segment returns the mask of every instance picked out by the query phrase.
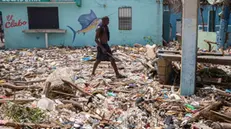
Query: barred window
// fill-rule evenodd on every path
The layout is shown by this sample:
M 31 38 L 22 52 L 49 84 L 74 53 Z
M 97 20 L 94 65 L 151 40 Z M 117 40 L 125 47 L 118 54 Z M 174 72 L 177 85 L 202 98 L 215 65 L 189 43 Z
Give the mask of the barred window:
M 119 20 L 119 30 L 132 30 L 132 8 L 130 7 L 119 7 L 118 15 L 120 16 L 118 16 Z

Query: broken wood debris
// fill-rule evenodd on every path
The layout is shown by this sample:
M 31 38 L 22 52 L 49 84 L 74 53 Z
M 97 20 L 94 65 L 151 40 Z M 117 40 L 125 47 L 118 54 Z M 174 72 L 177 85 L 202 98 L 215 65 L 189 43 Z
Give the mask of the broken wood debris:
M 40 89 L 43 87 L 35 85 L 29 86 L 31 85 L 25 86 L 18 86 L 8 83 L 3 83 L 1 84 L 0 82 L 0 87 L 8 88 L 16 90 L 30 89 Z
M 28 127 L 37 128 L 61 128 L 59 126 L 46 124 L 41 124 L 27 123 L 12 122 L 7 122 L 3 124 L 6 126 L 8 126 L 18 128 L 22 128 L 28 126 Z
M 155 45 L 151 46 L 134 45 L 137 47 L 119 46 L 115 46 L 115 52 L 113 57 L 121 60 L 117 62 L 120 72 L 128 76 L 127 78 L 121 79 L 116 78 L 109 62 L 102 62 L 96 72 L 96 76 L 91 76 L 91 71 L 93 66 L 96 48 L 88 47 L 79 49 L 65 48 L 52 48 L 46 49 L 24 50 L 0 51 L 0 109 L 1 113 L 0 118 L 7 120 L 11 120 L 3 113 L 3 105 L 14 103 L 18 105 L 28 115 L 27 110 L 37 108 L 45 113 L 47 117 L 40 123 L 20 122 L 27 118 L 20 117 L 18 121 L 4 122 L 0 121 L 4 126 L 19 127 L 27 126 L 33 128 L 121 128 L 125 129 L 138 128 L 184 128 L 184 126 L 198 127 L 230 127 L 229 107 L 231 111 L 229 86 L 230 80 L 228 72 L 230 67 L 219 67 L 216 65 L 198 64 L 198 71 L 204 70 L 204 72 L 198 72 L 197 76 L 202 80 L 197 83 L 201 85 L 195 89 L 199 92 L 195 96 L 185 97 L 179 95 L 179 84 L 181 65 L 179 61 L 169 62 L 168 66 L 172 67 L 166 74 L 171 75 L 168 81 L 173 82 L 168 85 L 159 84 L 160 77 L 157 73 L 164 69 L 159 69 L 158 62 L 161 58 L 157 57 L 158 52 L 180 55 L 179 45 L 169 43 L 173 46 L 163 48 Z M 220 53 L 198 51 L 199 55 L 219 56 Z M 221 77 L 220 82 L 213 83 L 209 80 L 219 80 Z M 211 70 L 210 67 L 214 67 L 221 70 Z M 226 83 L 225 87 L 219 86 Z M 209 125 L 206 120 L 211 120 Z M 31 118 L 35 120 L 40 118 Z M 170 49 L 174 47 L 177 49 Z M 187 121 L 185 126 L 185 119 Z

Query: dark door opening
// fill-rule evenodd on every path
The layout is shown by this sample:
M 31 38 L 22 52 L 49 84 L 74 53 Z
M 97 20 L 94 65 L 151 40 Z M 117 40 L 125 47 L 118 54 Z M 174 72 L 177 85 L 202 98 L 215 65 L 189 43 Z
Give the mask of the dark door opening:
M 0 48 L 4 47 L 4 35 L 3 22 L 2 13 L 0 10 Z
M 170 40 L 170 11 L 168 10 L 164 10 L 163 15 L 163 39 L 168 43 Z
M 29 7 L 27 8 L 28 12 L 29 25 L 29 29 L 59 29 L 59 22 L 58 11 L 58 7 Z

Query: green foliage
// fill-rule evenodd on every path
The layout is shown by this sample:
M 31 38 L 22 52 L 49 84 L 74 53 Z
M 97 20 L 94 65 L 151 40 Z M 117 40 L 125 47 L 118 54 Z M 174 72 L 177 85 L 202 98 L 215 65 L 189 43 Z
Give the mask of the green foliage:
M 143 38 L 147 43 L 147 44 L 151 45 L 155 43 L 154 42 L 151 36 L 146 36 Z
M 44 121 L 46 117 L 45 113 L 41 110 L 38 108 L 31 108 L 20 105 L 14 104 L 16 103 L 8 102 L 10 103 L 5 103 L 3 107 L 4 112 L 5 116 L 10 118 L 11 119 L 15 122 L 25 123 L 29 122 L 27 123 L 39 123 L 44 122 Z

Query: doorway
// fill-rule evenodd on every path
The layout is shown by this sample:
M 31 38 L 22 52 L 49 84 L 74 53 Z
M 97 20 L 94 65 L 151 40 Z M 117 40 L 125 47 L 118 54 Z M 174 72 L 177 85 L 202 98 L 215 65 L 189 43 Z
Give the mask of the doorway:
M 0 48 L 4 48 L 5 44 L 4 46 L 4 35 L 3 22 L 2 13 L 0 10 Z
M 170 26 L 171 28 L 170 23 L 170 12 L 167 8 L 167 10 L 164 10 L 163 15 L 163 39 L 168 43 L 170 40 L 170 33 L 171 31 Z

